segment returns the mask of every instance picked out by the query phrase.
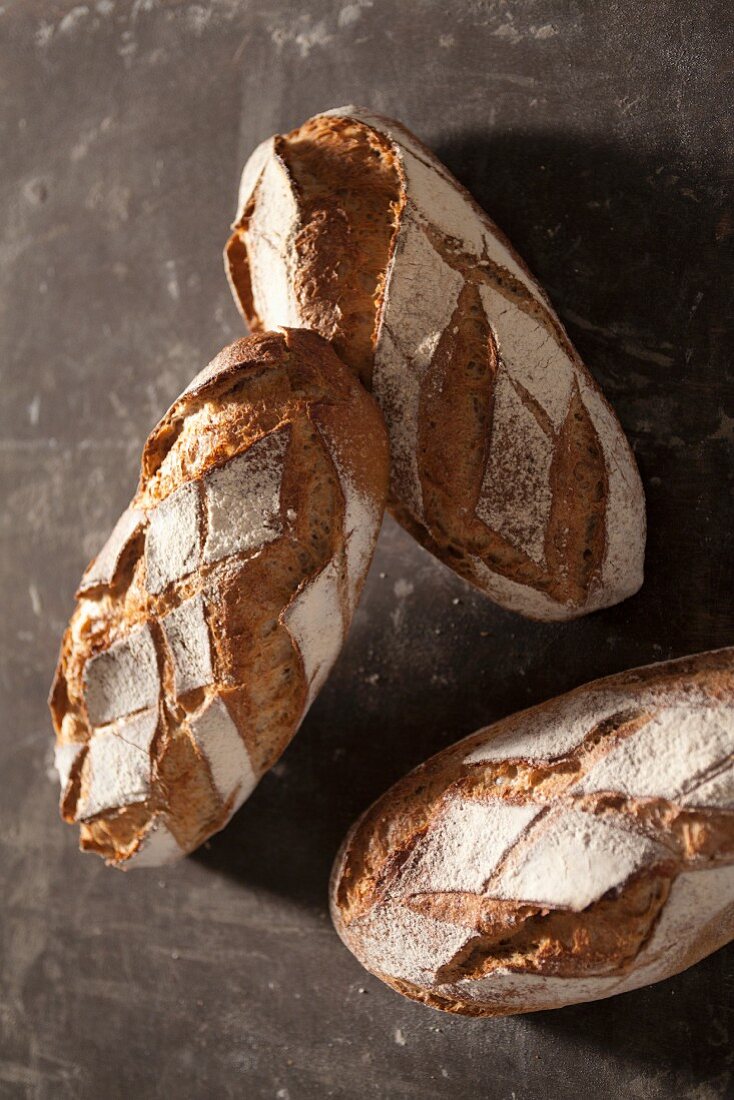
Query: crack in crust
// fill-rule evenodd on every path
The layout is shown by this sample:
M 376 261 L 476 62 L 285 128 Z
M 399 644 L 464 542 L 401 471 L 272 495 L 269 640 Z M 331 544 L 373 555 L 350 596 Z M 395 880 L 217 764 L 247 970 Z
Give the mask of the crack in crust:
M 670 878 L 661 874 L 651 877 L 641 875 L 628 883 L 623 894 L 611 893 L 584 911 L 581 922 L 575 914 L 526 908 L 515 924 L 508 925 L 505 911 L 497 921 L 492 903 L 487 901 L 477 916 L 477 933 L 451 960 L 436 971 L 436 984 L 441 985 L 488 976 L 496 969 L 508 967 L 519 973 L 572 977 L 579 973 L 579 953 L 584 955 L 584 974 L 588 976 L 627 973 L 652 936 L 670 892 Z M 421 910 L 429 915 L 444 914 L 441 899 L 437 897 L 435 906 L 427 905 Z M 460 911 L 463 898 L 454 895 L 450 897 L 452 905 Z

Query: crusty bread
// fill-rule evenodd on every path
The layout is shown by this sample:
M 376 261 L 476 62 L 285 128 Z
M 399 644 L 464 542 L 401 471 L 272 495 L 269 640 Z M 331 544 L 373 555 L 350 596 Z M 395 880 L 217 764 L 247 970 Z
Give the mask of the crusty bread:
M 289 743 L 337 656 L 364 580 L 382 519 L 388 476 L 387 438 L 379 409 L 326 342 L 314 333 L 283 330 L 242 340 L 223 350 L 191 384 L 154 429 L 144 448 L 138 493 L 82 579 L 77 606 L 64 637 L 50 702 L 56 733 L 62 816 L 81 825 L 81 845 L 118 865 L 154 865 L 187 853 L 224 825 Z
M 428 549 L 503 606 L 537 619 L 569 619 L 626 598 L 642 584 L 645 531 L 644 497 L 633 454 L 612 411 L 573 348 L 547 298 L 499 230 L 431 152 L 398 123 L 358 108 L 345 107 L 315 117 L 290 134 L 269 139 L 255 151 L 243 171 L 235 229 L 225 249 L 225 262 L 234 296 L 253 331 L 282 324 L 312 327 L 328 340 L 373 392 L 384 413 L 391 444 L 390 507 L 397 519 Z
M 461 741 L 410 773 L 374 804 L 348 834 L 334 867 L 331 894 L 333 919 L 340 936 L 364 966 L 404 995 L 449 1012 L 485 1016 L 526 1012 L 607 997 L 674 975 L 724 944 L 734 935 L 734 649 L 726 649 L 632 671 L 596 682 L 500 722 Z

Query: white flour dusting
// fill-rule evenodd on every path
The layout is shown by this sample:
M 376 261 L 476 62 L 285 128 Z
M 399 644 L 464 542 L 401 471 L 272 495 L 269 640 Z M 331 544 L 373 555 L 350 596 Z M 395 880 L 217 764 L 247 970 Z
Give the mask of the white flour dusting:
M 162 815 L 156 815 L 152 820 L 134 854 L 120 865 L 122 870 L 136 869 L 150 867 L 158 867 L 177 860 L 184 854 L 175 838 L 168 828 Z
M 567 354 L 546 326 L 490 286 L 482 284 L 479 290 L 501 359 L 511 379 L 519 383 L 530 394 L 549 417 L 557 432 L 565 421 L 571 399 L 573 384 L 577 373 Z
M 506 851 L 519 839 L 528 825 L 540 813 L 540 807 L 534 804 L 518 806 L 499 800 L 485 803 L 457 798 L 450 801 L 444 812 L 433 822 L 428 833 L 418 845 L 401 871 L 397 896 L 402 897 L 415 893 L 461 891 L 480 893 Z
M 203 598 L 200 594 L 185 601 L 177 608 L 160 620 L 172 657 L 176 696 L 212 683 L 213 675 L 210 638 L 205 616 L 205 606 Z
M 264 169 L 270 158 L 274 157 L 274 140 L 271 136 L 260 144 L 248 158 L 241 177 L 238 197 L 237 222 L 242 218 L 262 175 Z
M 134 630 L 126 637 L 114 643 L 105 651 L 88 659 L 84 669 L 84 696 L 90 722 L 93 726 L 102 725 L 141 709 L 154 706 L 157 702 L 160 689 L 156 652 L 150 628 L 147 624 Z
M 517 548 L 541 565 L 545 565 L 545 533 L 552 505 L 550 472 L 554 449 L 553 444 L 518 395 L 505 369 L 500 369 L 496 380 L 494 414 L 494 428 L 490 440 L 490 449 L 476 510 L 477 516 L 491 529 L 502 535 Z
M 283 614 L 283 621 L 294 639 L 302 658 L 308 690 L 307 709 L 318 693 L 340 651 L 343 639 L 343 618 L 339 592 L 339 569 L 333 560 L 300 591 Z
M 291 430 L 287 427 L 270 433 L 252 445 L 248 450 L 232 459 L 223 466 L 208 473 L 203 480 L 207 514 L 207 533 L 204 551 L 204 562 L 213 562 L 240 552 L 254 550 L 279 537 L 283 533 L 280 512 L 280 492 L 284 458 Z
M 684 806 L 734 810 L 734 766 L 730 765 L 727 769 L 705 781 L 678 800 Z
M 624 739 L 593 767 L 575 789 L 584 793 L 611 790 L 620 792 L 629 797 L 655 797 L 672 800 L 683 794 L 695 777 L 731 757 L 734 746 L 734 708 L 723 706 L 691 707 L 680 704 L 660 708 L 645 726 L 633 736 Z
M 257 780 L 246 746 L 224 703 L 219 697 L 214 697 L 196 717 L 190 720 L 190 726 L 197 745 L 209 763 L 214 784 L 223 802 L 228 800 L 236 791 L 235 801 L 232 812 L 243 803 L 255 787 Z
M 594 725 L 616 711 L 629 706 L 629 698 L 619 693 L 607 693 L 595 692 L 593 696 L 586 692 L 549 701 L 539 709 L 533 709 L 514 718 L 512 727 L 493 737 L 493 727 L 488 728 L 486 742 L 478 745 L 465 759 L 465 763 L 471 764 L 512 759 L 526 759 L 532 761 L 547 761 L 566 755 L 575 749 Z
M 82 770 L 81 791 L 76 810 L 76 820 L 84 820 L 106 810 L 112 810 L 145 800 L 150 792 L 151 767 L 150 747 L 158 725 L 158 710 L 154 708 L 135 716 L 95 731 L 89 743 L 89 748 Z
M 588 384 L 582 375 L 578 375 L 579 394 L 590 416 L 603 450 L 607 475 L 606 524 L 605 528 L 606 542 L 602 573 L 602 583 L 597 592 L 590 595 L 588 609 L 592 610 L 620 600 L 637 591 L 643 580 L 644 551 L 646 527 L 645 500 L 638 470 L 626 439 L 618 427 L 614 417 L 601 394 Z
M 195 482 L 185 484 L 160 503 L 152 512 L 146 538 L 145 552 L 146 568 L 146 586 L 149 592 L 156 594 L 175 581 L 191 573 L 198 567 L 201 557 L 199 484 Z
M 413 982 L 430 984 L 439 968 L 448 963 L 473 935 L 472 929 L 439 921 L 399 904 L 386 904 L 376 908 L 369 916 L 353 927 L 359 938 L 361 955 L 370 969 Z
M 487 896 L 540 904 L 580 911 L 597 900 L 607 891 L 624 883 L 633 872 L 665 854 L 660 846 L 646 838 L 609 822 L 604 818 L 573 809 L 562 808 L 539 824 L 511 854 L 508 863 L 486 890 Z
M 358 490 L 353 477 L 342 460 L 339 449 L 328 426 L 319 417 L 319 430 L 338 474 L 345 503 L 344 520 L 344 531 L 346 547 L 346 575 L 349 600 L 348 617 L 350 621 L 356 605 L 357 595 L 369 567 L 381 525 L 381 515 L 373 501 L 365 494 Z
M 263 168 L 258 187 L 258 198 L 248 228 L 247 247 L 253 305 L 265 329 L 281 326 L 301 327 L 301 315 L 294 288 L 293 274 L 295 259 L 293 239 L 299 226 L 300 216 L 292 181 L 283 161 L 272 151 Z
M 461 275 L 442 260 L 415 219 L 406 213 L 399 229 L 394 251 L 387 273 L 383 307 L 374 356 L 373 391 L 384 413 L 390 440 L 393 482 L 399 489 L 400 497 L 419 514 L 422 510 L 422 498 L 417 463 L 417 446 L 421 384 L 434 356 L 437 345 L 455 310 L 464 281 Z M 426 271 L 431 271 L 431 278 L 426 280 Z
M 78 756 L 84 747 L 83 743 L 75 742 L 77 743 L 56 743 L 54 750 L 54 765 L 59 777 L 62 798 L 69 783 L 71 771 Z
M 676 960 L 693 963 L 697 958 L 686 958 L 695 948 L 707 926 L 715 928 L 718 942 L 724 944 L 734 932 L 734 865 L 680 874 L 673 884 L 670 895 L 650 941 L 643 950 L 632 973 L 620 983 L 619 992 L 635 989 L 645 984 L 661 980 L 675 970 Z

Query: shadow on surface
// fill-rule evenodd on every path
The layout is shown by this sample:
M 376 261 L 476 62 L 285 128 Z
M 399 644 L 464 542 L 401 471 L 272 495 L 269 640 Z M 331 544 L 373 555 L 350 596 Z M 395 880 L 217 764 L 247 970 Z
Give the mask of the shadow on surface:
M 580 353 L 613 404 L 634 447 L 645 485 L 648 509 L 648 539 L 645 587 L 630 607 L 630 625 L 623 643 L 633 657 L 642 644 L 659 644 L 664 655 L 698 651 L 732 642 L 733 542 L 725 502 L 732 471 L 734 428 L 725 413 L 734 407 L 733 338 L 721 320 L 728 315 L 727 290 L 734 276 L 733 227 L 725 168 L 715 163 L 685 168 L 666 152 L 636 157 L 610 144 L 588 145 L 561 135 L 467 135 L 441 147 L 438 154 L 503 228 L 548 291 Z
M 728 986 L 734 955 L 732 944 L 673 978 L 630 993 L 585 1005 L 578 1005 L 525 1017 L 531 1027 L 546 1040 L 573 1038 L 581 1049 L 588 1048 L 590 1059 L 606 1052 L 624 1060 L 626 1065 L 656 1069 L 661 1084 L 665 1083 L 668 1095 L 694 1095 L 685 1089 L 692 1081 L 697 1083 L 699 1095 L 726 1096 L 734 1059 L 730 1038 L 732 1007 Z M 600 1064 L 600 1095 L 605 1067 Z

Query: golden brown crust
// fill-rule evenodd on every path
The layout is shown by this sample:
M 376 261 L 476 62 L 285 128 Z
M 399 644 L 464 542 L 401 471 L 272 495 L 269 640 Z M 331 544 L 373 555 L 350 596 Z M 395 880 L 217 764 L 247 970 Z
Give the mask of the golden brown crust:
M 300 199 L 300 226 L 294 242 L 298 262 L 294 275 L 294 291 L 303 310 L 302 323 L 331 341 L 340 358 L 353 368 L 364 384 L 370 386 L 377 313 L 401 198 L 399 165 L 388 141 L 373 131 L 349 119 L 327 119 L 319 115 L 285 137 L 275 138 L 274 152 L 287 168 Z M 253 300 L 248 272 L 247 234 L 254 201 L 242 214 L 226 247 L 226 260 L 246 318 L 253 329 L 262 327 Z
M 286 136 L 279 135 L 255 154 L 234 232 L 224 252 L 235 298 L 253 330 L 278 321 L 307 325 L 325 337 L 373 391 L 385 414 L 393 448 L 389 508 L 401 524 L 442 561 L 503 605 L 535 619 L 572 618 L 631 595 L 641 584 L 644 544 L 644 500 L 632 453 L 610 408 L 580 360 L 544 294 L 498 228 L 423 144 L 398 123 L 359 109 L 317 116 Z
M 84 814 L 84 792 L 93 782 L 84 750 L 73 762 L 61 796 L 64 819 L 82 821 L 82 845 L 115 862 L 135 855 L 150 825 L 161 816 L 181 849 L 188 852 L 229 819 L 234 798 L 222 793 L 213 767 L 191 730 L 214 702 L 221 720 L 235 722 L 256 779 L 274 763 L 299 726 L 309 693 L 303 647 L 286 622 L 286 612 L 328 565 L 337 572 L 345 593 L 356 599 L 379 526 L 387 483 L 387 446 L 379 411 L 327 344 L 313 333 L 285 330 L 240 341 L 225 350 L 198 376 L 151 433 L 144 449 L 140 485 L 130 509 L 142 519 L 120 554 L 110 556 L 112 576 L 91 563 L 78 605 L 65 634 L 49 702 L 59 743 L 67 752 L 91 742 L 97 727 L 112 720 L 115 737 L 118 701 L 102 683 L 104 701 L 90 713 L 90 662 L 145 632 L 142 663 L 153 660 L 147 675 L 159 683 L 155 734 L 150 742 L 150 787 L 143 798 Z M 348 569 L 346 509 L 354 492 L 366 501 L 364 540 L 368 555 L 358 571 Z M 197 560 L 168 575 L 165 556 L 177 539 L 199 547 Z M 262 453 L 240 491 L 210 479 L 238 468 L 235 460 Z M 334 462 L 354 445 L 361 460 L 358 486 Z M 171 513 L 162 541 L 163 565 L 150 555 L 157 549 L 151 524 L 160 520 L 163 504 Z M 319 416 L 337 409 L 337 450 L 318 429 Z M 127 711 L 144 713 L 150 701 L 138 698 L 145 676 L 121 686 L 136 696 Z M 240 498 L 215 493 L 246 492 L 241 530 L 228 519 Z M 192 659 L 209 666 L 190 685 L 185 681 Z M 210 543 L 212 515 L 223 528 L 217 537 L 225 543 Z M 341 610 L 346 628 L 352 607 Z M 177 657 L 177 630 L 184 630 Z M 210 652 L 197 658 L 197 644 Z M 194 618 L 175 619 L 183 610 Z
M 710 763 L 683 790 L 695 791 L 708 777 L 727 776 L 734 756 L 734 650 L 722 650 L 650 666 L 594 682 L 479 732 L 440 753 L 402 779 L 372 806 L 348 833 L 334 866 L 330 895 L 335 926 L 347 945 L 367 967 L 401 993 L 443 1010 L 471 1015 L 494 1015 L 562 1004 L 563 984 L 547 994 L 547 1003 L 468 991 L 464 997 L 450 993 L 497 974 L 587 982 L 576 1001 L 610 994 L 603 991 L 614 981 L 632 988 L 680 875 L 734 864 L 734 809 L 723 795 L 712 801 L 680 796 L 665 778 L 667 764 L 657 777 L 654 753 L 648 761 L 639 745 L 652 726 L 672 722 L 670 736 L 680 736 L 681 767 L 710 739 Z M 653 842 L 639 870 L 580 908 L 497 895 L 506 867 L 522 867 L 544 829 L 561 828 L 564 813 L 614 830 L 615 843 L 631 836 L 634 844 Z M 479 890 L 460 886 L 465 869 L 459 864 L 450 865 L 456 886 L 441 890 L 429 868 L 416 878 L 416 858 L 430 849 L 434 865 L 443 867 L 452 858 L 450 833 L 440 831 L 454 807 L 536 807 L 535 837 L 517 855 L 511 846 L 490 871 L 489 886 Z M 400 914 L 414 914 L 431 929 L 465 930 L 429 979 L 414 980 L 383 963 L 375 939 L 375 921 L 388 930 Z M 666 969 L 647 981 L 680 971 L 730 938 L 734 901 L 709 922 L 692 915 L 691 941 L 672 946 Z M 647 768 L 651 794 L 585 784 L 612 752 L 627 744 L 636 768 Z M 580 729 L 572 748 L 564 731 Z M 437 865 L 436 844 L 449 845 Z M 521 739 L 522 755 L 512 751 L 513 739 Z M 527 756 L 531 745 L 538 744 L 539 759 Z M 408 941 L 404 950 L 429 951 Z
M 368 387 L 371 382 L 376 320 L 397 218 L 402 204 L 400 167 L 389 142 L 379 134 L 348 119 L 327 120 L 318 116 L 291 133 L 283 143 L 282 155 L 299 187 L 302 203 L 302 227 L 295 241 L 298 263 L 295 275 L 295 293 L 303 306 L 305 322 L 323 335 L 327 330 L 336 350 Z M 318 297 L 314 296 L 313 286 L 318 286 Z

